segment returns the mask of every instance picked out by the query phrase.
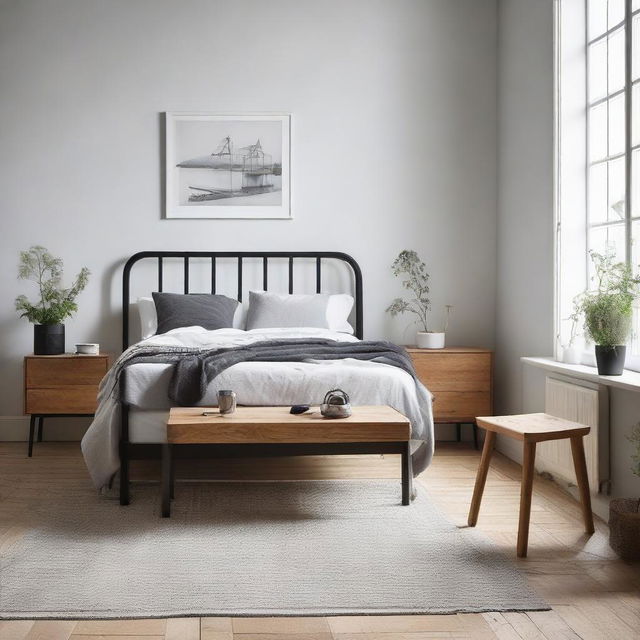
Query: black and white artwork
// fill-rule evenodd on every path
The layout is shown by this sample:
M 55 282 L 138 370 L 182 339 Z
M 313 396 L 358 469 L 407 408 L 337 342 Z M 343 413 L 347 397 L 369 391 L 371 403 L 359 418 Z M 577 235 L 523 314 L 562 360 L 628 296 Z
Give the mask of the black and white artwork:
M 235 218 L 290 219 L 290 115 L 247 115 L 239 116 L 214 114 L 166 113 L 166 218 Z

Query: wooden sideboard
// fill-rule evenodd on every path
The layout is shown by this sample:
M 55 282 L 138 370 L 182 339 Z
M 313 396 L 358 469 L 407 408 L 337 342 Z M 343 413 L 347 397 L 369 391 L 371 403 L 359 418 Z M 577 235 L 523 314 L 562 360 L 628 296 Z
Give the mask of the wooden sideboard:
M 475 424 L 475 417 L 493 415 L 493 352 L 487 349 L 468 347 L 448 347 L 441 349 L 422 349 L 408 346 L 408 350 L 419 378 L 434 396 L 433 410 L 435 423 L 453 423 L 458 425 L 458 440 L 460 440 L 460 425 L 466 423 Z M 477 441 L 477 434 L 474 428 L 474 441 Z
M 95 411 L 97 402 L 98 384 L 109 369 L 110 358 L 109 354 L 89 355 L 62 354 L 51 356 L 26 356 L 24 360 L 24 412 L 31 416 L 28 455 L 32 456 L 35 422 L 38 418 L 38 441 L 42 440 L 44 418 L 58 416 L 91 416 Z

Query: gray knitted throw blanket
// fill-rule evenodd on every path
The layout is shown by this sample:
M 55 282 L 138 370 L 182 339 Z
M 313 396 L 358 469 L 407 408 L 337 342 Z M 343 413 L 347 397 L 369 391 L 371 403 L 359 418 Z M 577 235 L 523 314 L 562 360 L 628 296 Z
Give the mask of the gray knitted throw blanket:
M 285 339 L 259 342 L 244 346 L 227 348 L 202 350 L 184 349 L 167 349 L 162 347 L 148 348 L 133 352 L 120 363 L 123 369 L 134 364 L 154 362 L 175 364 L 169 387 L 169 398 L 179 406 L 193 406 L 200 402 L 212 380 L 229 367 L 242 362 L 300 362 L 314 360 L 335 360 L 349 358 L 382 363 L 398 367 L 410 374 L 415 380 L 416 376 L 411 359 L 405 349 L 390 342 L 379 341 L 340 342 L 324 339 Z

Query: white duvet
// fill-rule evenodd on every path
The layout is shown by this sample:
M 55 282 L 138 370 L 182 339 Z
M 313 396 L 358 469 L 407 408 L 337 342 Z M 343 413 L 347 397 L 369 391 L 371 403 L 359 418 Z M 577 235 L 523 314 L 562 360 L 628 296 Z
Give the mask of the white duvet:
M 328 390 L 338 387 L 346 391 L 354 405 L 388 404 L 411 419 L 413 450 L 424 444 L 421 468 L 430 462 L 433 451 L 433 424 L 430 393 L 406 372 L 394 366 L 351 359 L 328 361 L 286 362 L 246 362 L 237 364 L 227 369 L 210 383 L 200 405 L 215 406 L 218 389 L 231 389 L 236 392 L 238 404 L 259 406 L 264 405 L 319 404 Z M 131 442 L 166 442 L 166 433 L 158 419 L 158 410 L 167 410 L 171 404 L 166 394 L 173 369 L 171 364 L 145 363 L 128 366 L 125 399 L 131 408 L 130 437 Z M 119 468 L 118 444 L 120 425 L 120 405 L 113 375 L 107 374 L 100 385 L 99 402 L 94 420 L 82 441 L 82 451 L 94 484 L 99 488 L 107 486 Z M 133 346 L 149 345 L 197 348 L 227 348 L 261 341 L 288 338 L 325 338 L 338 341 L 358 341 L 354 336 L 315 328 L 239 330 L 229 329 L 209 331 L 198 326 L 174 330 L 145 340 Z M 154 429 L 143 428 L 154 420 Z M 144 415 L 154 418 L 145 420 Z

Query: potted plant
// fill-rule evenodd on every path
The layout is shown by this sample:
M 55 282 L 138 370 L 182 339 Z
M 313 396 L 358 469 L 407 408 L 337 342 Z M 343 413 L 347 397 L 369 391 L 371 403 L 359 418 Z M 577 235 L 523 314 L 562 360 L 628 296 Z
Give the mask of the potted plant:
M 634 301 L 637 297 L 640 278 L 633 276 L 630 266 L 624 263 L 616 262 L 612 253 L 601 254 L 591 250 L 590 255 L 595 267 L 596 290 L 584 292 L 579 304 L 579 309 L 584 316 L 586 334 L 595 344 L 595 352 L 599 375 L 622 375 L 626 353 L 626 342 L 631 332 L 633 307 Z
M 640 500 L 633 498 L 619 498 L 611 500 L 609 510 L 610 546 L 620 557 L 626 560 L 640 560 Z M 636 448 L 632 456 L 633 464 L 633 472 L 640 478 L 640 424 L 637 424 L 628 438 Z
M 75 299 L 86 286 L 90 272 L 86 267 L 82 268 L 71 287 L 66 289 L 61 286 L 63 271 L 63 261 L 51 255 L 43 246 L 33 246 L 29 250 L 20 252 L 20 258 L 18 275 L 20 279 L 31 280 L 37 284 L 40 298 L 35 304 L 31 303 L 24 294 L 15 299 L 15 306 L 21 317 L 25 317 L 34 324 L 34 355 L 53 355 L 65 352 L 65 329 L 63 321 L 77 310 Z
M 420 329 L 425 330 L 418 330 L 416 337 L 416 343 L 419 348 L 437 349 L 445 347 L 445 336 L 452 307 L 451 305 L 446 305 L 446 318 L 444 330 L 440 332 L 429 331 L 428 314 L 431 307 L 431 302 L 429 296 L 429 275 L 426 270 L 426 265 L 420 259 L 416 252 L 411 250 L 402 250 L 392 265 L 392 272 L 396 277 L 406 276 L 401 285 L 415 296 L 410 301 L 402 298 L 396 298 L 386 310 L 392 317 L 409 312 L 414 314 Z

